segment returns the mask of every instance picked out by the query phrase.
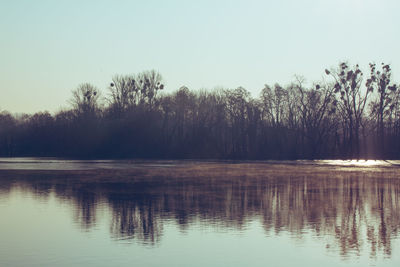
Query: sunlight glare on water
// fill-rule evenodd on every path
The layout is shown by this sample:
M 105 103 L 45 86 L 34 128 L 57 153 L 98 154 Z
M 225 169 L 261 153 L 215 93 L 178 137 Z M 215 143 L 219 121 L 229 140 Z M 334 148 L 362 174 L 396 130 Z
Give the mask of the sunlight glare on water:
M 360 159 L 362 160 L 323 160 L 317 161 L 321 164 L 325 164 L 341 166 L 346 166 L 365 167 L 370 167 L 368 166 L 374 167 L 383 166 L 381 167 L 387 166 L 391 166 L 397 162 L 398 161 L 393 161 L 373 160 L 364 160 Z

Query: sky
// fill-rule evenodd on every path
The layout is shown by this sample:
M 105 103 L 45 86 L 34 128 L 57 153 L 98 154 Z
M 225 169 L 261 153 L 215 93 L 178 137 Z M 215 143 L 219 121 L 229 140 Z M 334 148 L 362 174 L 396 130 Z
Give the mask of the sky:
M 0 110 L 7 110 L 13 113 L 32 113 L 46 110 L 52 113 L 68 107 L 73 90 L 80 84 L 88 82 L 99 88 L 104 96 L 108 95 L 107 87 L 115 74 L 133 74 L 152 69 L 159 71 L 163 77 L 167 92 L 172 92 L 184 85 L 191 89 L 235 88 L 241 86 L 250 91 L 255 98 L 266 84 L 289 84 L 296 75 L 304 76 L 309 83 L 325 79 L 324 70 L 337 66 L 341 61 L 346 61 L 351 65 L 359 64 L 367 74 L 368 62 L 390 63 L 393 70 L 393 79 L 400 82 L 400 1 L 396 0 L 259 0 L 203 0 L 199 1 L 179 0 L 114 1 L 52 0 L 0 0 Z

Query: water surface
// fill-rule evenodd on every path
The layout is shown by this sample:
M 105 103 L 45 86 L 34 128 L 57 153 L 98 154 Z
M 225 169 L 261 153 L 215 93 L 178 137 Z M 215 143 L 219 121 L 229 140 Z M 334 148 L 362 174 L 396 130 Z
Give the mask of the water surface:
M 356 161 L 246 162 L 146 161 L 73 161 L 53 159 L 2 159 L 0 165 L 0 266 L 230 266 L 320 266 L 399 266 L 400 262 L 400 171 L 395 162 Z

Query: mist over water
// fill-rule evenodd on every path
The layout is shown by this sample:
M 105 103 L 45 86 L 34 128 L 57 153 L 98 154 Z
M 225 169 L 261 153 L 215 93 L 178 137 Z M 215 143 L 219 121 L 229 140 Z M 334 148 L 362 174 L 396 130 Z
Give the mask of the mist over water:
M 397 168 L 371 162 L 360 167 L 354 165 L 304 162 L 299 164 L 281 163 L 261 163 L 181 162 L 177 161 L 164 166 L 159 162 L 129 162 L 133 169 L 86 169 L 79 171 L 34 171 L 0 171 L 0 234 L 2 241 L 0 248 L 0 264 L 6 266 L 33 263 L 39 266 L 82 264 L 93 266 L 105 265 L 110 260 L 118 265 L 127 265 L 137 263 L 147 266 L 205 265 L 228 265 L 241 266 L 247 262 L 254 266 L 270 264 L 286 266 L 302 264 L 359 265 L 395 266 L 399 263 L 400 185 Z M 76 163 L 64 161 L 67 165 Z
M 119 169 L 152 168 L 164 168 L 181 166 L 185 166 L 193 164 L 203 163 L 216 164 L 225 163 L 229 164 L 252 163 L 265 164 L 265 166 L 276 164 L 286 164 L 290 166 L 324 166 L 347 167 L 364 167 L 379 168 L 396 167 L 400 166 L 400 160 L 373 160 L 369 159 L 339 160 L 257 160 L 183 160 L 140 160 L 136 159 L 132 160 L 82 160 L 76 159 L 74 160 L 50 157 L 46 158 L 40 157 L 26 157 L 10 158 L 4 157 L 0 159 L 0 170 L 78 170 L 101 169 Z

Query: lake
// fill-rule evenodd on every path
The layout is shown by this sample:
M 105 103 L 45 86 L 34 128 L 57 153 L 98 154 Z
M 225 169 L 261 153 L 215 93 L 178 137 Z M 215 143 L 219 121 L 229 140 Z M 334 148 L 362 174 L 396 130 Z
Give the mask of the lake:
M 0 266 L 247 266 L 400 266 L 400 162 L 396 161 L 169 161 L 104 160 L 100 161 L 23 158 L 2 158 L 0 164 Z

